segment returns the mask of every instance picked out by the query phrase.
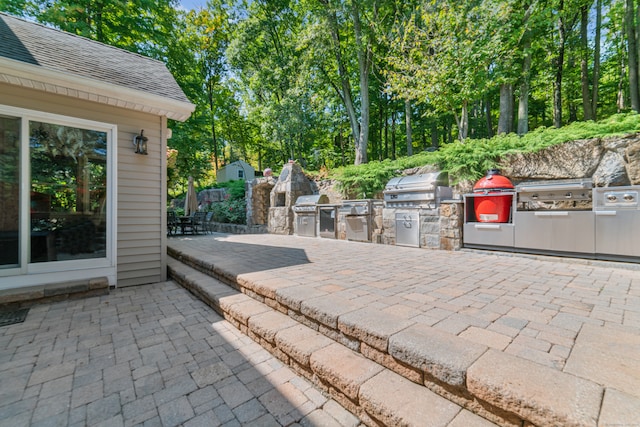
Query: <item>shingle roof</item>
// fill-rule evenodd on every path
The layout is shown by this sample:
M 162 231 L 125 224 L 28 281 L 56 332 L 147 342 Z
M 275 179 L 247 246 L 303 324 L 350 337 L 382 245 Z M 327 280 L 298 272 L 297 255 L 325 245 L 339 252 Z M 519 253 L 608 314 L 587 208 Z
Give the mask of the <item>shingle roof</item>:
M 47 69 L 90 79 L 171 99 L 179 102 L 190 103 L 170 72 L 162 62 L 72 34 L 0 13 L 0 56 Z

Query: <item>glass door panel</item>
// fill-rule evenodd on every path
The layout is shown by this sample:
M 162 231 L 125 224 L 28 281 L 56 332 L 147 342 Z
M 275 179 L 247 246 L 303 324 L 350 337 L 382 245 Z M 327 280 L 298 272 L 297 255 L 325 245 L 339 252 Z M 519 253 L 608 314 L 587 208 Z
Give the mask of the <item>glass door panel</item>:
M 20 204 L 20 137 L 21 119 L 0 115 L 0 269 L 19 267 L 20 244 L 19 246 Z
M 107 133 L 103 132 L 35 121 L 30 121 L 29 126 L 30 140 L 31 188 L 30 198 L 31 214 L 31 238 L 30 263 L 106 257 L 107 142 Z

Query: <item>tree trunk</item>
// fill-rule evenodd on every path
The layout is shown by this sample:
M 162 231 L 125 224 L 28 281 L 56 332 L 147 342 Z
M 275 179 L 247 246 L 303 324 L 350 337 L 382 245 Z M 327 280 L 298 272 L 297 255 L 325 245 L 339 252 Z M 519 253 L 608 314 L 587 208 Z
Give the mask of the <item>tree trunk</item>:
M 358 2 L 353 0 L 351 9 L 353 21 L 358 61 L 360 82 L 360 97 L 361 103 L 360 107 L 361 111 L 360 118 L 360 134 L 356 146 L 355 165 L 367 163 L 367 150 L 369 133 L 370 111 L 369 78 L 372 60 L 372 51 L 370 43 L 365 43 L 363 39 L 361 22 L 360 17 L 360 11 L 358 7 Z M 374 5 L 374 15 L 377 14 L 377 2 Z
M 405 100 L 405 116 L 406 136 L 407 152 L 407 156 L 413 156 L 412 133 L 412 128 L 411 119 L 412 113 L 411 104 L 410 100 Z
M 488 138 L 494 137 L 493 132 L 493 126 L 491 110 L 492 110 L 491 97 L 487 95 L 485 102 L 485 114 L 486 118 L 487 134 Z
M 383 156 L 384 152 L 383 147 L 384 136 L 385 120 L 385 109 L 384 105 L 385 101 L 384 94 L 382 91 L 380 94 L 379 118 L 379 143 L 378 156 L 378 160 L 383 160 Z
M 531 42 L 530 35 L 527 31 L 523 44 L 523 50 L 524 52 L 522 68 L 522 81 L 520 87 L 518 110 L 517 134 L 522 136 L 528 132 L 529 96 L 530 80 L 531 58 L 530 50 L 531 48 Z
M 627 32 L 628 56 L 628 75 L 631 107 L 635 112 L 640 112 L 640 95 L 638 83 L 638 55 L 636 41 L 636 34 L 634 22 L 635 14 L 634 0 L 626 0 L 625 17 L 625 24 Z
M 558 53 L 554 60 L 555 72 L 555 77 L 553 85 L 553 123 L 556 128 L 560 128 L 562 125 L 562 81 L 563 73 L 564 55 L 566 35 L 566 31 L 563 19 L 561 15 L 558 19 L 558 32 L 559 40 Z M 560 15 L 564 10 L 564 1 L 561 0 L 559 9 Z
M 395 126 L 396 122 L 396 111 L 394 108 L 391 113 L 391 149 L 392 147 L 391 154 L 391 159 L 394 160 L 396 159 L 396 134 L 395 130 L 396 130 Z
M 212 139 L 213 149 L 214 165 L 214 169 L 217 174 L 218 168 L 218 146 L 216 134 L 215 121 L 214 102 L 213 83 L 210 78 L 207 82 L 207 92 L 210 111 L 209 109 L 211 123 Z
M 456 111 L 453 112 L 454 116 L 458 129 L 458 137 L 461 142 L 464 142 L 468 135 L 469 122 L 468 111 L 468 101 L 464 100 L 462 103 L 462 110 L 459 116 Z
M 600 48 L 601 36 L 602 14 L 602 0 L 596 0 L 596 31 L 594 41 L 594 64 L 593 68 L 592 101 L 592 108 L 593 120 L 597 120 L 597 109 L 599 93 L 600 61 Z
M 385 125 L 384 134 L 385 143 L 384 146 L 384 158 L 387 159 L 389 158 L 389 140 L 388 136 L 389 132 L 389 110 L 388 97 L 386 97 L 385 100 L 385 118 L 384 127 Z
M 435 122 L 431 127 L 431 145 L 434 150 L 439 148 L 439 137 L 437 125 Z
M 507 134 L 512 131 L 513 115 L 513 84 L 503 83 L 500 87 L 500 100 L 499 111 L 500 109 L 497 134 Z
M 589 85 L 589 77 L 588 62 L 589 54 L 587 34 L 588 22 L 588 17 L 589 7 L 584 4 L 581 8 L 580 39 L 581 45 L 581 78 L 582 100 L 584 117 L 584 121 L 593 120 L 591 93 Z
M 568 86 L 565 91 L 567 96 L 566 102 L 569 112 L 568 122 L 572 123 L 577 121 L 578 105 L 578 101 L 580 96 L 577 92 L 577 88 L 573 81 L 570 81 Z M 576 68 L 576 61 L 575 52 L 571 51 L 567 60 L 568 64 L 568 69 L 572 70 Z M 578 77 L 572 74 L 569 75 L 569 79 L 570 78 Z
M 620 74 L 618 83 L 617 98 L 616 104 L 617 106 L 617 113 L 622 112 L 625 108 L 625 95 L 624 91 L 625 87 L 624 83 L 626 78 L 626 64 L 621 60 L 620 69 Z

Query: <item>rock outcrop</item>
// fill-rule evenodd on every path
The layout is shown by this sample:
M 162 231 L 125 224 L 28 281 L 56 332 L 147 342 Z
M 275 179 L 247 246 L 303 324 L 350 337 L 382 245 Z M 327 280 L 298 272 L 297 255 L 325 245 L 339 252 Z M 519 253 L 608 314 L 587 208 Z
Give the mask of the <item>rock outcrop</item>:
M 501 161 L 500 167 L 503 174 L 515 182 L 558 179 L 587 178 L 593 179 L 594 185 L 600 187 L 630 185 L 640 184 L 640 134 L 633 134 L 621 137 L 610 137 L 571 141 L 531 153 L 516 153 L 505 156 Z

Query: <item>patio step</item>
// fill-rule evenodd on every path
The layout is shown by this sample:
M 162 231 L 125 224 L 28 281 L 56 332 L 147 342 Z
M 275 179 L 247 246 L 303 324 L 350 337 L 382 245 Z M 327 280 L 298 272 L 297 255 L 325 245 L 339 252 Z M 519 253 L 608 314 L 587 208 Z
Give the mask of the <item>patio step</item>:
M 256 341 L 299 374 L 309 380 L 359 418 L 365 424 L 371 426 L 388 425 L 461 427 L 466 426 L 488 427 L 495 425 L 454 403 L 390 370 L 273 308 L 212 277 L 170 257 L 168 265 L 170 276 L 177 282 L 200 298 L 241 331 Z
M 350 302 L 338 300 L 326 294 L 313 299 L 313 289 L 266 280 L 251 280 L 249 275 L 237 277 L 223 266 L 213 265 L 191 254 L 169 247 L 169 276 L 207 303 L 238 328 L 300 374 L 317 385 L 368 425 L 445 426 L 596 426 L 603 399 L 603 388 L 590 381 L 508 354 L 503 353 L 425 325 L 421 325 L 371 309 L 354 307 Z

